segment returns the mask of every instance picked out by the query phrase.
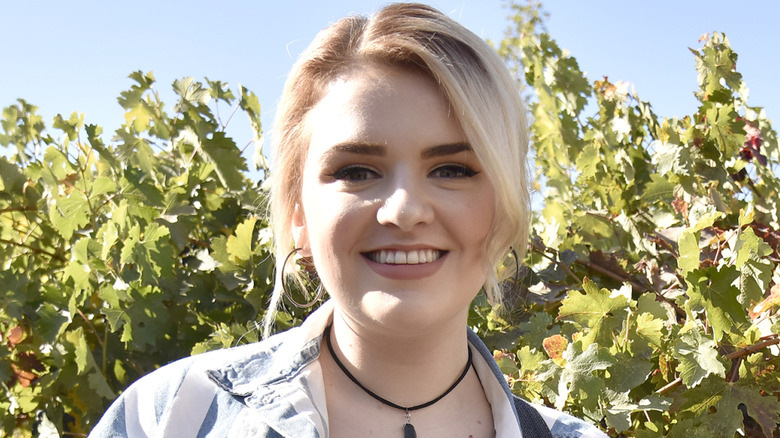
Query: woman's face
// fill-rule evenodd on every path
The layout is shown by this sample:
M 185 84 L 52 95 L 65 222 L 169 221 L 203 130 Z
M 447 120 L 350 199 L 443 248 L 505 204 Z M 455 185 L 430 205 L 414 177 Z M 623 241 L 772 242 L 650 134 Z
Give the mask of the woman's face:
M 387 67 L 365 66 L 330 84 L 324 97 L 307 116 L 306 127 L 311 138 L 304 168 L 301 204 L 293 216 L 293 230 L 297 246 L 311 252 L 318 274 L 341 314 L 361 325 L 370 324 L 410 331 L 466 316 L 469 304 L 486 279 L 484 245 L 493 220 L 495 205 L 494 189 L 477 160 L 447 102 L 432 80 L 414 71 Z

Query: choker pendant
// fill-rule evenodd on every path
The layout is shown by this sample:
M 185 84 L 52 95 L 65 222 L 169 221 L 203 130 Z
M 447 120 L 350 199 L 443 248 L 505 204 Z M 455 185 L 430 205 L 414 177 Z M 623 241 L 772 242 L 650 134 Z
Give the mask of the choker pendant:
M 404 425 L 404 438 L 417 438 L 416 431 L 411 423 L 411 413 L 408 409 L 406 412 L 406 418 L 407 422 Z

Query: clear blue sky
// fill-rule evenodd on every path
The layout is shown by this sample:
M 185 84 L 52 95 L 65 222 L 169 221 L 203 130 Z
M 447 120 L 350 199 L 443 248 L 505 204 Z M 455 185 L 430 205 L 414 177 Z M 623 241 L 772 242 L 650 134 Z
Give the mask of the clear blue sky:
M 387 2 L 370 0 L 308 1 L 241 0 L 235 1 L 175 0 L 101 1 L 0 0 L 0 18 L 4 42 L 0 58 L 0 107 L 8 106 L 20 97 L 38 106 L 48 126 L 57 112 L 67 116 L 75 110 L 85 113 L 87 123 L 101 124 L 108 133 L 119 127 L 124 117 L 115 97 L 133 83 L 126 76 L 134 70 L 153 71 L 158 82 L 156 88 L 169 106 L 173 105 L 170 83 L 182 76 L 227 81 L 234 89 L 239 82 L 257 94 L 263 107 L 264 129 L 269 129 L 285 76 L 297 55 L 323 26 L 349 13 L 370 13 Z M 549 33 L 577 59 L 592 81 L 606 75 L 613 81 L 625 80 L 633 83 L 642 99 L 650 101 L 659 116 L 681 116 L 695 111 L 696 72 L 689 47 L 698 47 L 701 34 L 717 30 L 725 32 L 740 55 L 738 65 L 751 91 L 750 105 L 765 106 L 769 117 L 780 122 L 780 86 L 775 78 L 780 70 L 780 32 L 776 23 L 780 15 L 780 1 L 632 1 L 544 1 Z M 508 11 L 501 0 L 435 0 L 429 2 L 482 36 L 498 42 L 506 29 Z M 239 145 L 247 139 L 237 138 Z

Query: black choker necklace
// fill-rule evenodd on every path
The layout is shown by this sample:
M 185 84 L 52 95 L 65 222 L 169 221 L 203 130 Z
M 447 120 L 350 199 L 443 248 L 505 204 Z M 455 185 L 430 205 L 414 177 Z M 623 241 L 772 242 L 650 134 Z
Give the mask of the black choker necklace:
M 457 380 L 443 393 L 437 397 L 425 403 L 409 407 L 401 406 L 381 397 L 367 388 L 356 379 L 339 359 L 336 354 L 331 344 L 330 335 L 331 326 L 329 324 L 326 328 L 323 334 L 325 338 L 330 355 L 338 366 L 348 378 L 364 391 L 371 396 L 382 403 L 393 408 L 405 411 L 406 421 L 403 428 L 404 432 L 404 438 L 416 438 L 416 432 L 411 422 L 411 412 L 420 409 L 430 406 L 439 401 L 453 391 L 465 377 L 472 365 L 472 353 L 470 348 L 468 348 L 468 356 L 466 365 Z

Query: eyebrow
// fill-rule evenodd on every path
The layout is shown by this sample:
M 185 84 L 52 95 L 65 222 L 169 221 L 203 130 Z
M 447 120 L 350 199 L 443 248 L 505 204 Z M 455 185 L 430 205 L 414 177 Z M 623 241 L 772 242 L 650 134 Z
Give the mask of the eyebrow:
M 363 155 L 384 156 L 387 154 L 387 149 L 385 145 L 374 143 L 348 142 L 346 143 L 342 143 L 335 145 L 326 152 L 327 155 L 343 153 L 347 153 Z
M 444 156 L 453 155 L 462 152 L 469 152 L 473 151 L 472 147 L 467 143 L 454 143 L 448 144 L 439 145 L 431 147 L 424 149 L 420 156 L 424 159 Z
M 332 154 L 347 153 L 363 155 L 378 156 L 383 156 L 387 155 L 387 148 L 384 144 L 355 142 L 348 142 L 335 145 L 326 152 L 326 157 Z M 473 151 L 472 147 L 467 143 L 452 143 L 428 147 L 421 152 L 421 158 L 426 159 L 457 154 L 461 152 L 469 152 Z

